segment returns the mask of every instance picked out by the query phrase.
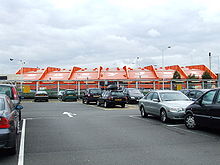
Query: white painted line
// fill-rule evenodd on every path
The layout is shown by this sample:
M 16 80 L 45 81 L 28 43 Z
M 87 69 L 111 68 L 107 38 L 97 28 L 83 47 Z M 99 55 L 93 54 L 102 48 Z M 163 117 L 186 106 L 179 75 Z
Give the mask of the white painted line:
M 24 165 L 24 149 L 25 135 L 26 121 L 26 119 L 23 119 L 22 132 L 21 134 L 20 147 L 18 161 L 18 165 Z
M 71 117 L 72 119 L 72 117 L 77 115 L 78 114 L 73 114 L 70 112 L 63 112 L 63 115 L 68 115 L 68 117 Z
M 182 126 L 184 124 L 179 124 L 177 125 L 167 125 L 165 126 L 171 127 L 175 127 Z

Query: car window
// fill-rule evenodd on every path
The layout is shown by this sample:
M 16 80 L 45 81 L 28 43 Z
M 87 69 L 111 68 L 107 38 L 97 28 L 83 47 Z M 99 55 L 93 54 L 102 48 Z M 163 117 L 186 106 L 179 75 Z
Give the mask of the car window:
M 190 98 L 194 98 L 196 93 L 196 91 L 192 91 L 188 93 L 188 97 Z
M 1 85 L 0 88 L 0 93 L 2 94 L 6 94 L 9 98 L 13 99 L 13 96 L 11 88 L 12 87 L 6 86 Z
M 5 108 L 5 104 L 4 99 L 0 98 L 0 110 L 4 110 Z
M 90 93 L 93 94 L 101 94 L 102 93 L 101 89 L 90 89 Z
M 156 99 L 159 100 L 159 96 L 158 93 L 155 92 L 153 95 L 152 99 Z
M 110 95 L 114 96 L 118 96 L 123 97 L 124 95 L 124 93 L 120 91 L 115 91 L 110 93 L 112 94 Z
M 220 92 L 219 92 L 216 99 L 216 104 L 220 104 Z
M 164 101 L 181 101 L 179 100 L 183 101 L 186 101 L 190 99 L 187 97 L 187 96 L 180 92 L 162 92 L 161 91 L 160 96 L 163 102 Z
M 153 93 L 149 93 L 146 98 L 148 100 L 152 100 Z
M 213 102 L 213 101 L 216 91 L 211 91 L 207 93 L 203 96 L 202 100 L 202 104 L 206 105 L 214 103 Z
M 199 98 L 203 93 L 204 92 L 198 91 L 196 94 L 196 98 Z
M 70 90 L 65 92 L 67 93 L 65 94 L 75 94 L 77 92 L 74 90 Z
M 6 101 L 8 105 L 8 106 L 11 110 L 15 107 L 14 106 L 9 97 L 6 97 Z

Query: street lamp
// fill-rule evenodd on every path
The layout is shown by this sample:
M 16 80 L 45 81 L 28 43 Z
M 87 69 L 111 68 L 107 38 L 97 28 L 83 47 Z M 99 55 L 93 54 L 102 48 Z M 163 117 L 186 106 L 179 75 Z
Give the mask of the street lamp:
M 164 64 L 164 52 L 166 49 L 170 49 L 171 47 L 172 46 L 168 46 L 168 47 L 161 49 L 162 53 L 162 80 L 163 78 L 162 83 L 162 88 L 164 91 L 164 69 L 165 71 Z
M 24 69 L 23 69 L 25 62 L 26 61 L 19 59 L 15 59 L 11 58 L 8 60 L 12 61 L 17 60 L 19 63 L 20 61 L 21 67 L 21 71 L 20 76 L 21 74 L 20 78 L 21 92 L 23 92 L 22 88 L 22 84 L 24 79 L 23 75 L 24 73 Z

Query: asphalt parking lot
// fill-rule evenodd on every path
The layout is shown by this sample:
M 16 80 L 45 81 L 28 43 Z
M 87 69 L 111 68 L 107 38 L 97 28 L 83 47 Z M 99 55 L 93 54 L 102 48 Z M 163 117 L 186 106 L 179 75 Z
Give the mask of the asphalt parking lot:
M 153 117 L 147 118 L 141 118 L 138 109 L 136 105 L 129 105 L 125 108 L 110 108 L 106 109 L 95 105 L 87 105 L 80 102 L 66 102 L 52 101 L 48 103 L 40 102 L 35 103 L 31 102 L 23 102 L 23 118 L 26 124 L 21 133 L 20 137 L 23 136 L 24 146 L 19 148 L 24 152 L 19 156 L 9 156 L 0 152 L 0 164 L 11 165 L 51 165 L 68 165 L 72 164 L 77 165 L 134 165 L 155 165 L 159 164 L 168 165 L 184 165 L 186 164 L 201 165 L 211 164 L 210 165 L 220 164 L 220 134 L 218 130 L 203 129 L 193 131 L 186 129 L 184 125 L 180 122 L 173 122 L 166 124 L 162 124 L 158 119 Z M 25 129 L 25 134 L 22 134 Z

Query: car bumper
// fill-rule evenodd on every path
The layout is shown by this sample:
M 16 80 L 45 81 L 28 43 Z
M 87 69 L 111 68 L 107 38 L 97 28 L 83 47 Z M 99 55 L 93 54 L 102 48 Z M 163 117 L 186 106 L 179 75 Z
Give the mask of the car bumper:
M 119 105 L 126 104 L 126 101 L 115 101 L 107 100 L 107 103 L 113 105 Z
M 39 97 L 35 97 L 34 100 L 37 101 L 47 101 L 48 99 L 48 97 L 40 96 Z
M 0 148 L 9 148 L 13 147 L 16 139 L 16 133 L 14 132 L 12 132 L 8 129 L 0 129 Z
M 98 102 L 96 101 L 100 98 L 98 97 L 91 97 L 89 98 L 88 96 L 88 101 L 91 102 Z
M 185 112 L 183 111 L 184 112 L 180 111 L 182 112 L 167 112 L 167 116 L 169 119 L 176 120 L 183 120 L 184 118 Z

